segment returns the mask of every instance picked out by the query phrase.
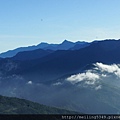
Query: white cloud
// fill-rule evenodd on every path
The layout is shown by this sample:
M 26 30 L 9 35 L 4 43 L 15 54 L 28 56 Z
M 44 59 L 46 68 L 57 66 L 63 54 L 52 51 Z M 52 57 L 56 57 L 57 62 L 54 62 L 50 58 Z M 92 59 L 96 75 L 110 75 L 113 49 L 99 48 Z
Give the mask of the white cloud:
M 53 84 L 55 86 L 62 85 L 62 83 L 61 82 L 58 82 Z
M 115 76 L 116 74 L 119 78 L 120 76 L 120 69 L 119 69 L 115 72 Z
M 120 69 L 116 64 L 110 65 L 108 65 L 96 62 L 98 63 L 94 64 L 97 68 L 103 72 L 106 71 L 104 72 L 112 73 Z
M 107 65 L 102 63 L 98 63 L 98 62 L 93 65 L 96 66 L 92 69 L 90 69 L 83 73 L 75 74 L 77 75 L 72 75 L 66 79 L 68 81 L 74 84 L 81 82 L 79 81 L 83 81 L 86 83 L 84 84 L 91 85 L 95 85 L 96 82 L 99 83 L 99 80 L 108 80 L 103 78 L 110 77 L 112 76 L 110 75 L 115 75 L 120 78 L 120 65 L 118 64 Z M 96 90 L 101 89 L 101 86 L 95 88 Z
M 95 83 L 95 81 L 86 81 L 85 84 L 90 85 L 94 85 Z
M 91 81 L 91 84 L 93 82 L 94 83 L 98 78 L 99 80 L 99 75 L 95 74 L 97 73 L 92 73 L 89 71 L 85 72 L 87 73 L 80 73 L 76 75 L 73 75 L 66 79 L 68 81 L 72 82 L 73 83 L 77 83 L 81 81 L 86 80 Z
M 100 63 L 95 63 L 97 64 L 93 64 L 97 67 L 94 69 L 99 70 L 102 72 L 112 73 L 116 75 L 118 77 L 120 77 L 120 69 L 119 65 L 116 64 L 108 65 Z M 105 73 L 104 75 L 102 74 L 103 77 L 107 76 Z
M 32 81 L 28 81 L 27 85 L 28 84 L 30 84 L 30 86 L 33 82 Z
M 101 74 L 102 77 L 107 77 L 107 75 L 105 74 Z
M 100 85 L 96 87 L 95 86 L 95 90 L 98 90 L 102 88 L 102 86 Z

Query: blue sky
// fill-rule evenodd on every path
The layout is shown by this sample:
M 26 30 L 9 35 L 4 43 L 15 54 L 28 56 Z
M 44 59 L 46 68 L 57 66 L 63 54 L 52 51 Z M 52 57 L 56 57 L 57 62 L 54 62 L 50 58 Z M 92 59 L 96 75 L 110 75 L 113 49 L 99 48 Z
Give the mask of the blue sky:
M 65 39 L 73 41 L 92 41 L 96 39 L 102 40 L 103 39 L 119 39 L 120 37 L 120 0 L 0 0 L 0 52 L 1 52 L 18 47 L 22 46 L 26 46 L 40 43 L 41 42 L 55 43 L 59 43 L 63 41 Z

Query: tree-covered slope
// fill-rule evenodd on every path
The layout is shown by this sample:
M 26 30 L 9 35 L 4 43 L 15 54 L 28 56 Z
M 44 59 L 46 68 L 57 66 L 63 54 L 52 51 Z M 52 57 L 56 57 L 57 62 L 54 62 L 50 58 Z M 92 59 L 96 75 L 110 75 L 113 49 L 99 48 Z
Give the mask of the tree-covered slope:
M 33 102 L 23 99 L 15 98 L 10 97 L 0 96 L 0 114 L 66 114 L 77 113 L 75 112 L 63 109 L 55 108 L 56 107 L 51 107 L 40 104 Z

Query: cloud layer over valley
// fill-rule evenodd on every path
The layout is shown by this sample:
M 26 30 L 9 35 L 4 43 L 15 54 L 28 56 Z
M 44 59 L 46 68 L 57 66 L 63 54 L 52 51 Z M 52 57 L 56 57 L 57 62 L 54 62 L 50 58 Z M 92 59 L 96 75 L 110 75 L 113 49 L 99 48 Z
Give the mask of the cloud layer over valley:
M 93 85 L 97 84 L 98 86 L 98 82 L 100 85 L 100 82 L 106 82 L 108 80 L 113 82 L 113 80 L 119 80 L 120 82 L 120 66 L 119 64 L 115 64 L 107 65 L 102 63 L 98 63 L 98 62 L 94 64 L 93 63 L 94 67 L 93 68 L 85 71 L 86 72 L 75 74 L 76 75 L 72 75 L 66 79 L 68 81 L 72 83 L 72 84 L 76 84 L 82 82 L 83 82 L 88 85 Z M 98 89 L 99 88 L 99 89 L 102 87 L 100 87 L 94 89 Z
M 85 70 L 80 73 L 77 73 L 70 76 L 67 75 L 54 80 L 50 80 L 46 82 L 35 81 L 34 79 L 28 79 L 23 76 L 17 75 L 8 76 L 4 77 L 0 76 L 0 93 L 1 95 L 10 96 L 27 99 L 30 100 L 44 104 L 50 106 L 54 106 L 59 107 L 84 113 L 97 114 L 105 113 L 110 114 L 110 113 L 115 114 L 120 111 L 120 101 L 119 103 L 120 97 L 120 86 L 119 88 L 120 80 L 120 65 L 118 64 L 113 64 L 109 65 L 97 62 L 97 63 L 92 64 L 87 66 Z

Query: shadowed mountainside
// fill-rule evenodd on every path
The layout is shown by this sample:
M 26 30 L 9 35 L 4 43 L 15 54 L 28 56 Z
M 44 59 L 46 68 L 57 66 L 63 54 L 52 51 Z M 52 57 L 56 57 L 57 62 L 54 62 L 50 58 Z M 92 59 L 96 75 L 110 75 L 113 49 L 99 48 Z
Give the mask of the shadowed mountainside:
M 14 98 L 10 97 L 0 96 L 0 114 L 74 114 L 78 112 L 68 111 L 70 110 L 61 109 L 53 107 L 46 106 L 44 105 L 29 101 L 24 99 Z

